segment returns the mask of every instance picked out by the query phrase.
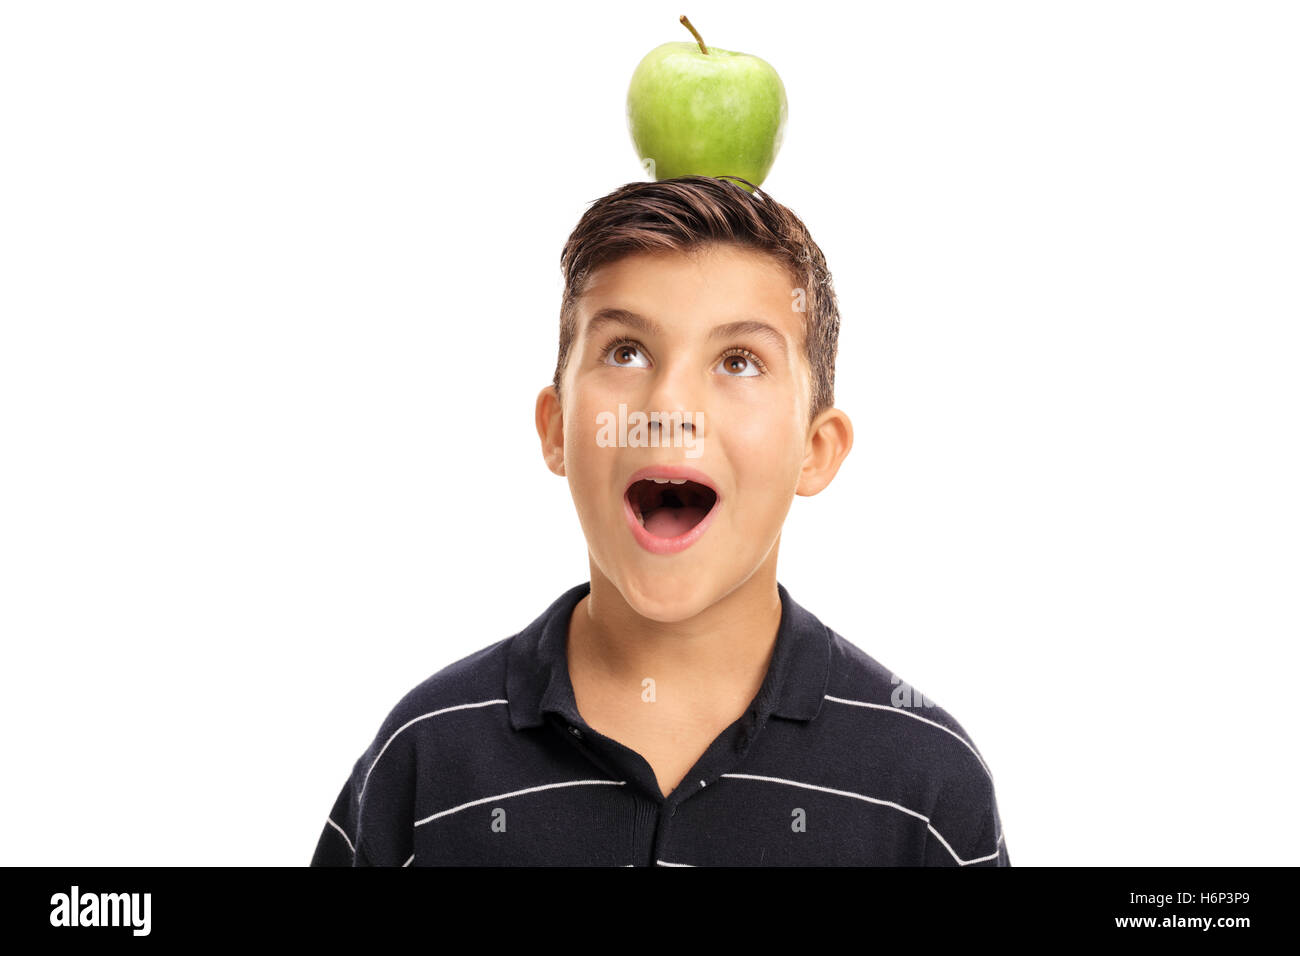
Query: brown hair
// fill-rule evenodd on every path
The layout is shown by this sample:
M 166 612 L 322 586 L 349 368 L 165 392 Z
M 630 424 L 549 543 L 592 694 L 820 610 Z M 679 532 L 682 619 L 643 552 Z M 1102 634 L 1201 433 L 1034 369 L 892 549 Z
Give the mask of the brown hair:
M 628 254 L 658 251 L 691 251 L 712 243 L 729 243 L 765 252 L 785 266 L 804 295 L 804 349 L 812 373 L 810 419 L 832 405 L 839 325 L 838 306 L 823 254 L 800 219 L 758 187 L 736 176 L 711 177 L 692 175 L 662 181 L 628 183 L 594 202 L 586 211 L 565 244 L 560 260 L 565 283 L 560 319 L 559 351 L 553 383 L 558 393 L 576 332 L 576 306 L 594 270 Z M 744 183 L 746 189 L 725 180 Z

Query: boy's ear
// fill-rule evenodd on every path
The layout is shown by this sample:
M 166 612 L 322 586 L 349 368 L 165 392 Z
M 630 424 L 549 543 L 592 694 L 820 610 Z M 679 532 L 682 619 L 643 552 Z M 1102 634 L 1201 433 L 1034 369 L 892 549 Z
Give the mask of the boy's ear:
M 806 452 L 795 494 L 810 496 L 817 494 L 830 483 L 853 445 L 853 430 L 849 415 L 834 407 L 825 410 L 814 419 L 809 428 Z
M 535 412 L 535 423 L 541 441 L 544 458 L 548 468 L 557 475 L 565 476 L 562 405 L 554 385 L 549 385 L 542 389 L 537 398 Z

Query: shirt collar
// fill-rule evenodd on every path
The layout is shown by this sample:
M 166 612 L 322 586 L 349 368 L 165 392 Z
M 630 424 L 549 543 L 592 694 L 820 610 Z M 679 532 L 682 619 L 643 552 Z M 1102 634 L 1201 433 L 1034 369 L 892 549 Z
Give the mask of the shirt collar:
M 567 590 L 511 641 L 507 665 L 507 693 L 511 723 L 517 729 L 542 725 L 546 712 L 556 712 L 572 723 L 580 720 L 567 667 L 567 628 L 574 607 L 590 592 L 590 581 Z M 754 702 L 758 717 L 773 715 L 806 722 L 819 714 L 827 685 L 830 657 L 830 632 L 817 618 L 794 601 L 778 581 L 777 588 L 783 610 L 767 675 Z

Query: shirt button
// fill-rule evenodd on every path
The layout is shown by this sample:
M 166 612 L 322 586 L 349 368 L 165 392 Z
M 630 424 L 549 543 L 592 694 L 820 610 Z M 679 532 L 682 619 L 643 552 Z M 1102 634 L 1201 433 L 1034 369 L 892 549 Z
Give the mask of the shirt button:
M 570 733 L 576 738 L 582 738 L 582 733 L 581 729 L 570 724 L 569 729 Z

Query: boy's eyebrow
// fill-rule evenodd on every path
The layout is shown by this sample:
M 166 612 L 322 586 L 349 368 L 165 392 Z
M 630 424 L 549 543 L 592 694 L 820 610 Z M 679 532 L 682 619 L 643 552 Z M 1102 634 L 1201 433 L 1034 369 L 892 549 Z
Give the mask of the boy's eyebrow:
M 787 352 L 787 347 L 785 337 L 781 332 L 769 324 L 755 320 L 742 320 L 715 327 L 710 333 L 710 338 L 729 338 L 734 336 L 755 335 L 768 339 L 772 344 L 780 349 L 784 356 Z
M 603 308 L 593 313 L 587 325 L 586 334 L 588 338 L 594 335 L 602 328 L 607 325 L 620 323 L 629 326 L 647 337 L 661 336 L 664 330 L 656 323 L 638 314 L 625 309 L 613 308 Z
M 590 337 L 609 324 L 623 324 L 648 337 L 660 336 L 664 333 L 661 326 L 640 314 L 617 308 L 603 308 L 593 313 L 587 325 L 586 336 Z M 735 321 L 714 327 L 709 334 L 710 339 L 728 338 L 743 335 L 757 335 L 767 339 L 785 355 L 788 351 L 785 337 L 778 329 L 764 322 L 750 319 Z

